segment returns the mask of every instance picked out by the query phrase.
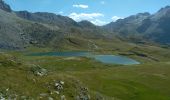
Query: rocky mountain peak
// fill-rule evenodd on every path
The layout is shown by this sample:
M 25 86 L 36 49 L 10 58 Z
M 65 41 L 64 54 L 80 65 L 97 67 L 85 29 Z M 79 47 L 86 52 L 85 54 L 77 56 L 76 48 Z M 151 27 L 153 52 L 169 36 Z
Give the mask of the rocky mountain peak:
M 89 21 L 85 20 L 82 21 L 80 21 L 79 24 L 83 26 L 90 27 L 91 26 L 92 27 L 96 26 Z
M 0 0 L 0 9 L 5 10 L 3 11 L 11 12 L 12 11 L 9 5 L 8 5 L 2 0 Z
M 166 6 L 166 7 L 160 9 L 158 12 L 162 12 L 170 10 L 170 6 Z
M 145 13 L 138 13 L 137 16 L 150 16 L 151 14 L 147 12 L 143 12 Z
M 20 17 L 22 17 L 26 19 L 30 19 L 31 15 L 31 13 L 27 11 L 19 11 L 15 13 Z
M 170 17 L 170 6 L 165 6 L 167 7 L 162 8 L 156 13 L 152 16 L 152 20 L 156 20 L 166 17 Z

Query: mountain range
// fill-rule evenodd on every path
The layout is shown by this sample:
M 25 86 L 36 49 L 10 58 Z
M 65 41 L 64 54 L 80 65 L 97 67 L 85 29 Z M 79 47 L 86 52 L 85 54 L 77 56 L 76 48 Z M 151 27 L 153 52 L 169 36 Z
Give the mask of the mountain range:
M 165 8 L 161 8 L 158 12 L 154 14 L 150 14 L 146 12 L 147 13 L 140 13 L 136 15 L 133 15 L 123 19 L 119 19 L 118 21 L 114 22 L 112 22 L 104 26 L 103 27 L 111 32 L 115 33 L 115 32 L 122 36 L 126 37 L 130 35 L 131 36 L 138 36 L 143 37 L 143 39 L 151 40 L 158 43 L 165 44 L 169 44 L 170 42 L 170 38 L 169 40 L 170 34 L 170 6 L 166 6 Z
M 95 41 L 101 39 L 107 40 L 110 39 L 117 41 L 122 41 L 121 39 L 127 40 L 128 42 L 135 38 L 138 43 L 142 40 L 151 41 L 162 44 L 169 44 L 170 42 L 169 35 L 170 37 L 170 6 L 163 8 L 154 14 L 144 13 L 138 13 L 140 14 L 130 16 L 126 18 L 117 20 L 116 22 L 112 22 L 106 25 L 102 26 L 96 26 L 89 21 L 85 21 L 77 22 L 70 18 L 66 16 L 57 15 L 52 13 L 44 12 L 39 12 L 33 13 L 26 11 L 13 11 L 8 4 L 7 4 L 2 0 L 0 0 L 0 48 L 7 49 L 17 49 L 26 48 L 30 46 L 43 47 L 48 47 L 63 48 L 63 46 L 70 46 L 82 47 L 86 48 L 89 41 Z

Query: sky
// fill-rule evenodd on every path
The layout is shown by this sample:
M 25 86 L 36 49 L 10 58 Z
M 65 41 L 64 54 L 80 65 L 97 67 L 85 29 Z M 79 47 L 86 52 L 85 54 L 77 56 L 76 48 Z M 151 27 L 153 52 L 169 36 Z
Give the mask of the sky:
M 49 12 L 62 15 L 65 16 L 67 16 L 73 19 L 78 22 L 82 20 L 87 20 L 97 25 L 103 25 L 113 21 L 127 17 L 131 15 L 138 14 L 136 13 L 148 12 L 152 14 L 157 12 L 160 9 L 165 6 L 170 5 L 170 0 L 4 0 L 6 3 L 10 5 L 13 10 L 17 11 L 26 10 L 32 12 Z

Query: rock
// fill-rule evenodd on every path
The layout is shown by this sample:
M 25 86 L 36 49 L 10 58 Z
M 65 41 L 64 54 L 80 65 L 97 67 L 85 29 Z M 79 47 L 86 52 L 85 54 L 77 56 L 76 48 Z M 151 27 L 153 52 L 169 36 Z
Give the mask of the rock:
M 57 89 L 58 90 L 63 90 L 63 86 L 60 84 L 55 84 L 55 86 Z
M 76 96 L 75 100 L 80 100 L 80 97 L 78 96 Z
M 9 88 L 7 88 L 6 90 L 8 93 L 9 89 Z
M 58 81 L 60 82 L 55 83 L 55 86 L 58 92 L 59 92 L 65 88 L 63 88 L 64 82 L 62 81 Z
M 62 95 L 61 98 L 61 100 L 66 100 L 66 99 L 65 95 Z
M 53 95 L 55 93 L 52 91 L 50 91 L 50 95 Z
M 81 94 L 80 93 L 79 98 L 78 100 L 90 100 L 90 95 L 86 94 Z
M 60 94 L 59 91 L 55 91 L 53 92 L 59 95 Z
M 8 98 L 7 100 L 17 100 L 18 95 L 16 94 L 11 94 Z
M 33 44 L 38 44 L 38 42 L 36 41 L 31 41 L 28 43 Z
M 26 100 L 27 98 L 27 96 L 22 96 L 20 97 L 22 100 Z
M 12 11 L 9 5 L 8 5 L 2 0 L 0 0 L 0 9 L 1 9 L 8 12 L 12 12 Z
M 9 88 L 1 90 L 0 91 L 0 100 L 16 100 L 16 99 L 18 95 L 14 93 L 11 93 L 13 92 L 9 90 Z M 26 96 L 25 95 L 25 97 L 26 97 Z
M 47 75 L 48 71 L 45 69 L 37 65 L 38 66 L 34 65 L 35 66 L 31 68 L 33 69 L 31 69 L 34 74 L 38 76 L 43 76 Z
M 49 95 L 46 93 L 41 93 L 40 96 L 45 97 Z
M 96 96 L 96 100 L 105 100 L 103 96 L 99 93 L 97 93 Z
M 0 100 L 6 100 L 3 94 L 1 92 L 0 95 Z
M 88 88 L 86 88 L 82 87 L 80 90 L 80 92 L 78 96 L 77 95 L 76 100 L 90 100 L 90 95 L 88 93 Z
M 56 87 L 60 85 L 59 83 L 55 83 L 55 85 Z
M 48 97 L 48 100 L 55 100 L 51 97 Z
M 61 83 L 59 84 L 64 85 L 64 82 L 62 81 L 59 82 Z
M 47 75 L 47 70 L 42 68 L 38 71 L 37 70 L 37 75 L 42 76 Z
M 33 82 L 36 83 L 36 79 L 32 79 Z

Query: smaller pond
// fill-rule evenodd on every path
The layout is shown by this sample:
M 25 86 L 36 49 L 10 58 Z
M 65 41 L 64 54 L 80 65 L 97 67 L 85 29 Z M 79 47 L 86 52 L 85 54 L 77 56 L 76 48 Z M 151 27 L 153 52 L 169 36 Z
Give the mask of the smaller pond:
M 122 56 L 110 55 L 95 55 L 89 52 L 47 52 L 45 53 L 33 53 L 28 55 L 31 56 L 54 56 L 69 57 L 86 57 L 93 58 L 97 61 L 107 64 L 117 64 L 128 65 L 132 65 L 139 64 L 141 63 L 133 59 L 126 57 Z
M 128 65 L 141 64 L 139 62 L 130 58 L 125 57 L 121 56 L 109 55 L 98 55 L 94 56 L 95 60 L 99 61 L 103 63 L 110 64 L 119 64 Z

